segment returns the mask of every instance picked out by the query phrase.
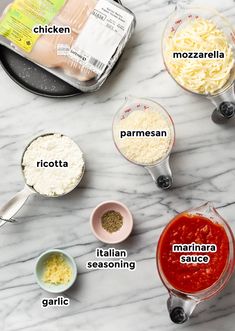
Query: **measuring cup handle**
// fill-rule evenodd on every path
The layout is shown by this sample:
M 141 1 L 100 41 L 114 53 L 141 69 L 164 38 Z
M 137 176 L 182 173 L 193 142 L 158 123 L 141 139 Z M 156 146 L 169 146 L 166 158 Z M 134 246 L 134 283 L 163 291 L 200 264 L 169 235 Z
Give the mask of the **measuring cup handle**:
M 230 119 L 234 117 L 235 113 L 235 103 L 231 102 L 222 102 L 218 108 L 213 111 L 212 118 L 213 122 L 220 124 L 221 123 L 225 122 Z
M 226 90 L 220 94 L 216 95 L 218 96 L 209 97 L 209 99 L 216 107 L 212 115 L 212 120 L 217 124 L 221 124 L 225 123 L 229 120 L 235 116 L 235 95 L 234 84 L 232 84 L 231 87 Z
M 169 163 L 169 157 L 167 157 L 167 158 L 157 165 L 156 166 L 146 167 L 146 168 L 150 174 L 157 186 L 161 189 L 166 190 L 171 188 L 173 184 L 172 172 L 171 171 Z
M 173 323 L 178 324 L 182 324 L 186 322 L 189 318 L 193 312 L 195 308 L 199 302 L 196 301 L 186 297 L 182 297 L 178 296 L 171 292 L 170 291 L 170 296 L 167 302 L 167 305 L 170 317 Z
M 29 187 L 25 186 L 25 188 L 21 191 L 19 192 L 9 201 L 1 208 L 0 209 L 0 227 L 2 226 L 14 216 L 19 211 L 26 201 L 30 195 L 34 193 Z

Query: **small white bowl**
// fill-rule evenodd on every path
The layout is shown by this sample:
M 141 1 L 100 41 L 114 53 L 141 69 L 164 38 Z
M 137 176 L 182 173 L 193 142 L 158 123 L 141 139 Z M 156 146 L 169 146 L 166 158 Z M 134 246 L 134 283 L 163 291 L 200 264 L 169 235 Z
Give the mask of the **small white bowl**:
M 51 293 L 62 293 L 66 291 L 70 288 L 72 287 L 76 280 L 77 276 L 77 266 L 73 257 L 72 257 L 67 253 L 59 249 L 51 249 L 41 254 L 37 260 L 35 268 L 35 272 L 36 280 L 40 287 L 44 290 Z M 52 254 L 62 254 L 64 258 L 68 264 L 72 269 L 72 277 L 70 281 L 70 282 L 65 285 L 55 285 L 43 282 L 43 276 L 45 268 L 45 263 Z

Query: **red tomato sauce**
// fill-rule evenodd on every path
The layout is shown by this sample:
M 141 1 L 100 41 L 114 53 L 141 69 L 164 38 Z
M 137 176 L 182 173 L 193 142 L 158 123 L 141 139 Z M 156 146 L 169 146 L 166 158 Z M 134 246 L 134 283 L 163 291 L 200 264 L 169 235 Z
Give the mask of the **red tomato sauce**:
M 158 246 L 158 262 L 167 281 L 177 290 L 188 293 L 194 293 L 208 288 L 216 282 L 220 277 L 224 269 L 228 259 L 229 253 L 229 241 L 226 232 L 222 225 L 212 222 L 211 220 L 199 215 L 180 214 L 166 227 L 161 236 Z M 218 247 L 216 252 L 173 252 L 173 244 L 191 244 L 193 243 L 200 244 L 214 244 Z M 195 263 L 185 264 L 180 262 L 180 255 L 207 255 L 211 258 L 207 264 L 203 263 Z

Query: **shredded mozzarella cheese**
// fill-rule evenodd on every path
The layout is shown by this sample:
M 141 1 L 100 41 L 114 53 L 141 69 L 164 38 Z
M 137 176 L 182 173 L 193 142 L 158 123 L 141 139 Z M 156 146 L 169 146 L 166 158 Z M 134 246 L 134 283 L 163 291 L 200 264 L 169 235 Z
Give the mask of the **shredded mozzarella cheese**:
M 232 48 L 227 39 L 223 31 L 217 28 L 217 27 L 212 21 L 201 18 L 197 18 L 187 22 L 187 24 L 183 24 L 177 31 L 170 34 L 167 39 L 164 53 L 166 64 L 171 74 L 180 85 L 193 92 L 204 94 L 212 94 L 221 89 L 230 78 L 231 71 L 234 65 L 234 58 Z M 173 59 L 173 53 L 178 52 L 212 52 L 214 51 L 219 51 L 225 53 L 225 58 L 207 59 L 202 58 L 196 59 L 185 58 L 181 59 Z

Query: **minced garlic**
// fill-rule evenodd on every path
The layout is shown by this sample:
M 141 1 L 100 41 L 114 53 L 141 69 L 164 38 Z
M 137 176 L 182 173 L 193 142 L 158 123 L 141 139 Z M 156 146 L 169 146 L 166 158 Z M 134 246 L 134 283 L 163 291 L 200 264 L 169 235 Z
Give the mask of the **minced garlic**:
M 165 41 L 165 46 L 164 55 L 166 64 L 171 74 L 180 85 L 193 92 L 203 94 L 213 94 L 221 89 L 226 83 L 229 80 L 234 63 L 234 59 L 232 47 L 229 43 L 227 38 L 223 31 L 218 28 L 211 20 L 200 18 L 196 18 L 182 24 L 176 31 L 172 31 Z M 195 52 L 203 54 L 214 53 L 220 53 L 224 54 L 224 58 L 174 58 L 173 54 L 185 52 Z
M 172 145 L 172 128 L 173 126 L 170 122 L 157 108 L 149 107 L 145 110 L 136 110 L 130 113 L 127 117 L 120 120 L 115 126 L 114 131 L 116 144 L 120 151 L 128 160 L 141 165 L 153 165 L 167 156 Z M 148 135 L 135 137 L 133 136 L 133 132 L 140 133 L 148 132 Z M 166 135 L 159 135 L 155 134 L 161 132 L 166 132 Z M 122 132 L 126 132 L 126 136 L 122 139 Z
M 63 255 L 61 254 L 53 254 L 46 260 L 45 265 L 45 269 L 43 275 L 43 281 L 46 283 L 57 285 L 65 285 L 69 283 L 72 277 L 72 269 L 68 263 L 66 261 Z

